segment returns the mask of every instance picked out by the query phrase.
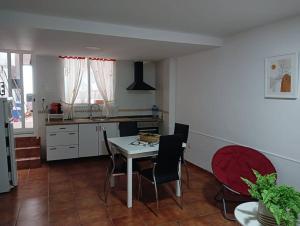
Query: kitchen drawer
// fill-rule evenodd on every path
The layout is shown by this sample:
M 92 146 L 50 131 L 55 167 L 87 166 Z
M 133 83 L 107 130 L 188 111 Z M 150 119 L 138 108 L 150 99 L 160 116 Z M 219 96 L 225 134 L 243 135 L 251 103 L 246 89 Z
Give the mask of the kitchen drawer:
M 47 147 L 47 161 L 55 160 L 66 159 L 78 158 L 78 145 L 71 145 L 67 146 L 63 146 Z
M 51 126 L 47 126 L 47 133 L 52 132 L 59 132 L 70 131 L 74 131 L 78 132 L 78 124 L 73 124 L 71 125 L 59 125 Z
M 47 146 L 54 146 L 67 145 L 71 145 L 78 144 L 78 134 L 77 130 L 76 132 L 69 131 L 71 132 L 48 132 L 47 135 Z

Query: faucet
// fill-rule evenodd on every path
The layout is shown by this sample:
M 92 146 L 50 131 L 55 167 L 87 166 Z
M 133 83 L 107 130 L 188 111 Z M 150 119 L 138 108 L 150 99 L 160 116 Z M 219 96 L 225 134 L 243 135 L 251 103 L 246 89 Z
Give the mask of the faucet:
M 93 106 L 97 106 L 99 110 L 99 113 L 100 111 L 102 116 L 102 112 L 100 106 L 101 105 L 95 104 L 90 104 L 89 118 L 90 119 L 92 120 L 93 119 L 93 115 L 92 110 L 93 110 Z

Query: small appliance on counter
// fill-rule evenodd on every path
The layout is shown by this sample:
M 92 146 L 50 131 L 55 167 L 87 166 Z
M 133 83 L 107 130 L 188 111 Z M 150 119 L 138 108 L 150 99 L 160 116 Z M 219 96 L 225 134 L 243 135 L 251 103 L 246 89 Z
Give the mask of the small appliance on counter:
M 51 119 L 58 120 L 62 120 L 63 122 L 64 118 L 64 115 L 62 110 L 62 106 L 61 103 L 55 103 L 55 102 L 50 104 L 50 107 L 48 115 L 48 121 L 49 123 Z
M 49 111 L 50 114 L 60 114 L 64 113 L 62 111 L 62 107 L 61 109 L 62 105 L 59 103 L 51 103 Z

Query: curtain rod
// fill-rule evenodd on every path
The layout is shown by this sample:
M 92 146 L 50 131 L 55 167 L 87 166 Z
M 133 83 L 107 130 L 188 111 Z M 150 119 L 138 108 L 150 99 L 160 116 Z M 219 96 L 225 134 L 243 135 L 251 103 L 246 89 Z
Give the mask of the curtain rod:
M 72 56 L 59 56 L 59 58 L 66 59 L 86 59 L 91 60 L 106 61 L 116 61 L 115 59 L 105 58 L 92 57 L 88 57 Z

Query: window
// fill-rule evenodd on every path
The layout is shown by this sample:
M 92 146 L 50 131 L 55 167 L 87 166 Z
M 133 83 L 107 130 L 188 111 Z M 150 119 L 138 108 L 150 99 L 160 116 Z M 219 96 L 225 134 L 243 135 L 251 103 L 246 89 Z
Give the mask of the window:
M 33 80 L 31 60 L 31 54 L 8 52 L 0 52 L 0 83 L 3 87 L 3 92 L 1 92 L 0 96 L 5 97 L 11 97 L 13 104 L 12 112 L 14 129 L 30 131 L 33 129 Z
M 95 104 L 93 103 L 101 104 L 105 101 L 112 101 L 114 98 L 113 91 L 114 93 L 114 75 L 113 77 L 114 69 L 114 61 L 108 60 L 100 60 L 77 58 L 69 58 L 65 57 L 64 60 L 64 72 L 65 94 L 65 102 L 72 104 L 72 99 L 76 96 L 74 104 Z

